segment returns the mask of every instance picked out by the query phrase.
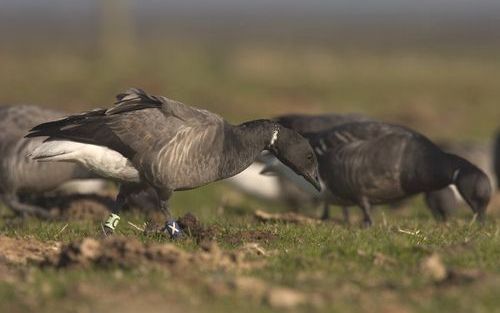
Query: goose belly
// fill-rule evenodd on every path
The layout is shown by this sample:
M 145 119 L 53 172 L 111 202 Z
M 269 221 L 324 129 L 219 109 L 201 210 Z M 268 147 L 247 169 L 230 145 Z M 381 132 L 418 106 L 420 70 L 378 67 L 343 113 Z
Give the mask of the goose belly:
M 138 171 L 127 158 L 118 152 L 107 147 L 64 140 L 54 140 L 45 142 L 36 148 L 31 154 L 31 158 L 44 162 L 71 162 L 78 163 L 100 176 L 106 177 L 121 181 L 134 182 L 140 182 L 140 176 Z
M 407 196 L 401 185 L 401 161 L 399 157 L 394 158 L 391 154 L 385 154 L 381 151 L 372 149 L 371 153 L 360 153 L 364 150 L 359 149 L 354 151 L 341 151 L 334 155 L 329 155 L 330 159 L 326 163 L 326 168 L 320 164 L 320 170 L 321 174 L 329 188 L 330 192 L 336 197 L 356 203 L 362 198 L 367 198 L 372 204 L 380 204 L 390 202 Z

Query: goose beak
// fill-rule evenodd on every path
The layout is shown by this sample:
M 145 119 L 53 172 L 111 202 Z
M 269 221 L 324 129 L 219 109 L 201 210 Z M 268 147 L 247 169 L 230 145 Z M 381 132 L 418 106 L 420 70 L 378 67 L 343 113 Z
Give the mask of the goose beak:
M 320 178 L 319 180 L 319 175 L 316 173 L 314 176 L 306 175 L 303 176 L 309 183 L 313 185 L 318 192 L 320 192 L 322 188 L 321 187 Z

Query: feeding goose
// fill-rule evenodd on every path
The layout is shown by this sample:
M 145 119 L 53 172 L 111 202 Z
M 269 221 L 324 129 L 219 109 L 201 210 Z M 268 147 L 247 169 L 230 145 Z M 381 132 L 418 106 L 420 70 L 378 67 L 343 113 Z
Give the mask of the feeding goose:
M 191 189 L 235 175 L 250 165 L 263 150 L 268 150 L 284 163 L 319 189 L 316 158 L 308 141 L 296 132 L 269 120 L 256 120 L 237 125 L 231 125 L 218 115 L 206 110 L 198 109 L 164 97 L 150 95 L 139 89 L 130 89 L 118 95 L 116 104 L 109 109 L 98 109 L 40 125 L 33 128 L 27 137 L 48 137 L 46 141 L 32 152 L 32 157 L 40 161 L 52 161 L 77 162 L 97 173 L 121 182 L 120 188 L 112 214 L 105 224 L 106 232 L 112 232 L 119 220 L 118 214 L 126 197 L 130 194 L 149 186 L 155 189 L 159 197 L 162 210 L 169 216 L 168 200 L 174 191 Z M 178 226 L 173 220 L 166 224 L 165 229 L 173 238 L 180 233 Z
M 262 172 L 272 172 L 278 175 L 276 179 L 279 188 L 285 192 L 284 198 L 290 203 L 298 203 L 299 199 L 301 205 L 307 202 L 315 203 L 320 202 L 324 202 L 323 219 L 329 218 L 329 211 L 328 190 L 324 188 L 321 193 L 304 188 L 305 184 L 304 180 L 285 169 L 283 165 L 275 159 L 270 161 L 265 159 L 266 165 Z M 344 115 L 336 114 L 310 115 L 298 114 L 280 116 L 276 118 L 281 124 L 298 131 L 303 134 L 308 132 L 311 133 L 324 131 L 333 127 L 350 122 L 359 122 L 370 121 L 370 119 L 361 115 L 353 114 Z M 488 175 L 493 186 L 497 186 L 493 171 L 492 149 L 488 146 L 468 145 L 447 144 L 445 143 L 439 146 L 446 151 L 459 155 L 470 161 L 476 165 Z M 425 196 L 427 204 L 434 216 L 438 219 L 446 219 L 446 213 L 452 210 L 457 204 L 457 192 L 452 185 L 442 190 L 429 192 Z M 349 219 L 349 213 L 347 208 L 343 206 L 343 213 L 347 223 Z M 496 137 L 496 150 L 500 150 L 500 136 Z M 500 152 L 496 151 L 496 164 L 498 164 L 500 159 Z M 289 186 L 296 186 L 293 193 L 287 193 L 285 191 L 290 190 Z
M 242 172 L 226 180 L 235 188 L 250 195 L 266 200 L 277 201 L 283 201 L 291 207 L 297 210 L 305 204 L 316 203 L 320 202 L 322 198 L 322 194 L 315 189 L 303 178 L 297 175 L 273 156 L 268 153 L 263 153 L 254 163 Z M 285 127 L 295 130 L 300 133 L 316 132 L 328 129 L 346 123 L 356 121 L 366 121 L 370 118 L 357 114 L 319 114 L 315 115 L 303 114 L 289 114 L 276 117 L 272 119 Z
M 306 135 L 316 152 L 321 176 L 331 197 L 331 203 L 347 206 L 358 205 L 363 211 L 365 225 L 372 225 L 370 210 L 372 205 L 391 203 L 416 194 L 439 190 L 454 184 L 463 198 L 480 220 L 484 219 L 485 211 L 490 199 L 491 187 L 489 179 L 485 173 L 464 158 L 443 151 L 423 135 L 404 127 L 380 122 L 359 122 L 345 124 L 326 131 Z
M 495 151 L 494 144 L 484 144 L 472 142 L 444 142 L 438 144 L 444 151 L 458 155 L 466 159 L 477 166 L 488 176 L 493 190 L 498 189 L 498 179 L 495 174 L 494 166 L 495 156 Z M 438 191 L 431 192 L 426 194 L 425 199 L 428 206 L 433 214 L 437 219 L 445 221 L 452 210 L 457 207 L 462 200 L 458 192 L 454 186 L 450 186 Z M 496 139 L 498 142 L 499 138 Z
M 20 105 L 16 106 L 0 106 L 0 191 L 2 201 L 17 214 L 32 214 L 44 218 L 49 218 L 50 216 L 47 210 L 34 204 L 24 202 L 20 199 L 20 195 L 39 195 L 56 189 L 77 193 L 93 191 L 102 187 L 102 181 L 90 180 L 80 180 L 96 177 L 84 168 L 75 164 L 56 164 L 35 162 L 26 156 L 36 146 L 42 144 L 43 138 L 23 138 L 27 131 L 34 126 L 40 123 L 63 116 L 63 113 L 28 105 Z

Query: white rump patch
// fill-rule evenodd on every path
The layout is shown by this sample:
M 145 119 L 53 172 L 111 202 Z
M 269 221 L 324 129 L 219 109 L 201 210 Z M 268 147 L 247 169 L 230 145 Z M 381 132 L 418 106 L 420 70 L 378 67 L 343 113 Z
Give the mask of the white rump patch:
M 88 144 L 65 140 L 55 140 L 42 143 L 28 156 L 38 161 L 57 162 L 71 162 L 80 164 L 97 174 L 101 176 L 128 182 L 140 182 L 140 177 L 138 172 L 128 159 L 118 152 L 103 146 Z
M 452 179 L 452 183 L 455 183 L 458 178 L 458 177 L 460 173 L 460 169 L 456 169 L 453 174 Z

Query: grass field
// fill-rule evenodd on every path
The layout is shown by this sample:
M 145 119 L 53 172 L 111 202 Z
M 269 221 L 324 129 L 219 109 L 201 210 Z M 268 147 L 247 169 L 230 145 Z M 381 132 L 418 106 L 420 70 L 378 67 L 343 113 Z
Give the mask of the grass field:
M 252 253 L 237 254 L 249 262 L 225 264 L 214 251 L 205 256 L 208 264 L 194 263 L 180 269 L 170 264 L 149 262 L 76 265 L 68 268 L 41 264 L 41 259 L 59 253 L 60 246 L 83 238 L 100 236 L 100 225 L 97 221 L 74 219 L 49 223 L 35 220 L 15 221 L 4 219 L 0 222 L 0 312 L 236 312 L 268 312 L 288 309 L 301 312 L 500 312 L 500 203 L 497 199 L 490 209 L 488 220 L 483 227 L 471 222 L 472 215 L 468 209 L 460 209 L 448 224 L 436 224 L 419 199 L 412 200 L 399 210 L 384 208 L 375 211 L 375 226 L 365 230 L 356 223 L 349 227 L 334 222 L 311 224 L 262 223 L 254 220 L 253 211 L 260 208 L 274 213 L 286 210 L 282 205 L 262 202 L 239 194 L 221 182 L 200 189 L 176 194 L 171 205 L 177 216 L 192 212 L 208 227 L 217 229 L 215 240 L 223 253 L 239 253 L 253 243 Z M 0 103 L 33 103 L 74 112 L 112 104 L 114 94 L 133 86 L 216 111 L 234 122 L 288 112 L 358 112 L 409 125 L 434 138 L 487 141 L 499 125 L 500 61 L 497 50 L 475 48 L 444 50 L 420 49 L 354 50 L 318 45 L 298 47 L 265 43 L 208 43 L 177 39 L 160 43 L 145 42 L 123 55 L 108 56 L 86 46 L 42 45 L 36 49 L 13 49 L 4 46 L 0 51 Z M 134 211 L 123 215 L 118 233 L 146 244 L 171 243 L 169 239 L 157 234 L 143 234 L 125 223 L 143 224 L 146 216 Z M 188 237 L 173 244 L 194 257 L 207 244 Z M 319 212 L 303 210 L 306 215 L 317 216 Z
M 32 220 L 19 223 L 2 222 L 0 246 L 10 262 L 1 262 L 0 291 L 0 309 L 5 312 L 92 312 L 109 310 L 161 312 L 168 308 L 173 312 L 270 311 L 289 309 L 300 312 L 355 312 L 359 311 L 384 312 L 494 312 L 499 310 L 498 288 L 500 284 L 500 232 L 498 202 L 483 227 L 471 222 L 471 213 L 462 207 L 448 224 L 437 224 L 417 199 L 397 210 L 382 208 L 375 213 L 376 226 L 365 230 L 356 223 L 349 227 L 334 222 L 306 225 L 257 222 L 252 215 L 253 209 L 273 210 L 269 204 L 243 198 L 219 183 L 195 192 L 196 198 L 189 191 L 177 194 L 172 204 L 179 216 L 190 211 L 201 218 L 204 225 L 218 228 L 216 241 L 222 250 L 228 252 L 239 251 L 250 243 L 257 243 L 263 254 L 250 255 L 257 265 L 231 267 L 221 263 L 214 268 L 193 265 L 185 269 L 164 265 L 108 263 L 66 268 L 39 265 L 39 256 L 54 250 L 54 242 L 66 243 L 88 237 L 99 237 L 100 230 L 98 222 L 73 220 L 49 223 Z M 145 219 L 142 214 L 132 212 L 124 215 L 118 233 L 130 240 L 137 239 L 145 243 L 170 243 L 169 239 L 157 234 L 143 234 L 129 226 L 126 220 L 141 226 Z M 201 250 L 199 242 L 191 237 L 174 243 L 177 247 L 193 253 Z M 14 248 L 5 243 L 5 236 L 19 239 L 36 247 L 20 245 Z M 226 200 L 222 206 L 219 200 L 224 194 Z M 20 259 L 32 256 L 26 263 Z M 13 257 L 17 251 L 21 256 Z

